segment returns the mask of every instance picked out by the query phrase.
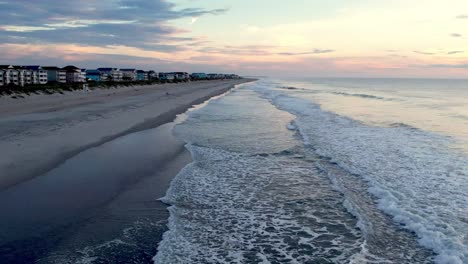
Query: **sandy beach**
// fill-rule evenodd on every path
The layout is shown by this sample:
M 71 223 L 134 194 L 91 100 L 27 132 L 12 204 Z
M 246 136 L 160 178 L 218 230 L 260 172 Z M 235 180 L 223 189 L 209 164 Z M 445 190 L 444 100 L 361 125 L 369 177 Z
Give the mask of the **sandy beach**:
M 176 115 L 182 113 L 189 107 L 194 104 L 200 103 L 213 96 L 224 92 L 235 85 L 247 81 L 243 80 L 205 81 L 187 83 L 129 87 L 116 89 L 99 89 L 88 93 L 80 91 L 65 94 L 43 95 L 33 95 L 22 99 L 0 98 L 0 147 L 5 154 L 0 161 L 0 190 L 42 174 L 71 157 L 84 150 L 130 133 L 156 127 L 173 120 Z

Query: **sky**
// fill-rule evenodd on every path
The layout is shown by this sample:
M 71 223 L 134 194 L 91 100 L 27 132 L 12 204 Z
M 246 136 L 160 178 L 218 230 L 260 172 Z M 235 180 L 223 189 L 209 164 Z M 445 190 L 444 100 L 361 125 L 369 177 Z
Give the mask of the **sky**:
M 229 0 L 86 0 L 74 1 L 52 0 L 0 0 L 0 64 L 32 64 L 65 66 L 71 64 L 84 68 L 111 67 L 134 67 L 148 70 L 165 71 L 220 72 L 279 77 L 393 77 L 468 78 L 468 0 L 429 0 L 419 1 L 397 0 Z

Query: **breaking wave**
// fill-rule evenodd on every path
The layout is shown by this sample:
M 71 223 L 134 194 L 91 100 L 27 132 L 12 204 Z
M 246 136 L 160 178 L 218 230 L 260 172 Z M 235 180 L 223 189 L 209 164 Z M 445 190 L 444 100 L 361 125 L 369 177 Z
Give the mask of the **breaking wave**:
M 326 157 L 350 174 L 357 175 L 367 182 L 369 193 L 377 198 L 377 206 L 405 228 L 416 233 L 420 244 L 433 250 L 437 255 L 435 259 L 436 263 L 468 263 L 468 243 L 465 236 L 468 232 L 468 226 L 466 222 L 468 209 L 468 201 L 466 193 L 468 189 L 468 158 L 462 153 L 452 152 L 448 146 L 452 143 L 449 138 L 399 124 L 391 127 L 372 127 L 346 117 L 322 110 L 318 104 L 269 89 L 264 85 L 258 85 L 253 88 L 280 108 L 293 114 L 298 118 L 294 122 L 309 148 L 320 155 Z M 360 217 L 368 215 L 368 211 L 356 213 Z M 349 209 L 352 213 L 355 209 L 350 202 Z M 336 177 L 333 181 L 344 179 Z M 362 230 L 370 231 L 368 226 Z M 347 182 L 344 187 L 353 182 Z

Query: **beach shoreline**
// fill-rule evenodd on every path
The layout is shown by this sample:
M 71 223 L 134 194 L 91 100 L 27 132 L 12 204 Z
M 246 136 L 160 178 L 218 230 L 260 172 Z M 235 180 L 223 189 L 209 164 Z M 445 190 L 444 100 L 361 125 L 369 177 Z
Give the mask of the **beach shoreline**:
M 0 170 L 2 177 L 0 181 L 0 190 L 36 177 L 59 165 L 68 159 L 87 149 L 98 146 L 117 138 L 140 131 L 157 127 L 163 124 L 171 122 L 177 115 L 184 112 L 193 105 L 199 104 L 214 96 L 224 93 L 238 84 L 253 81 L 253 79 L 208 81 L 135 87 L 108 90 L 106 89 L 96 90 L 90 93 L 78 91 L 61 95 L 33 95 L 24 99 L 6 99 L 0 100 L 0 147 L 7 154 L 0 162 Z
M 172 180 L 182 168 L 191 162 L 190 153 L 186 150 L 184 142 L 171 134 L 176 116 L 187 111 L 191 107 L 228 91 L 238 84 L 250 81 L 245 80 L 197 83 L 193 90 L 187 84 L 167 86 L 173 88 L 169 92 L 172 98 L 165 96 L 166 90 L 122 90 L 116 97 L 101 101 L 102 107 L 95 110 L 95 98 L 79 99 L 87 102 L 79 106 L 63 107 L 56 98 L 57 105 L 50 104 L 48 109 L 38 113 L 10 112 L 10 116 L 0 118 L 1 122 L 11 119 L 27 123 L 27 119 L 36 119 L 59 112 L 61 118 L 67 113 L 73 117 L 105 108 L 127 107 L 123 120 L 126 126 L 115 121 L 118 116 L 107 113 L 100 119 L 90 121 L 97 131 L 107 124 L 115 123 L 121 131 L 104 137 L 95 137 L 95 142 L 79 147 L 72 152 L 60 153 L 59 158 L 37 166 L 29 166 L 30 177 L 14 178 L 14 184 L 6 185 L 0 192 L 0 209 L 4 215 L 1 221 L 3 228 L 0 232 L 0 252 L 4 259 L 10 261 L 25 261 L 41 263 L 60 262 L 66 260 L 79 261 L 84 258 L 103 258 L 107 261 L 124 262 L 149 262 L 156 253 L 156 245 L 165 231 L 168 217 L 167 206 L 156 199 L 164 196 Z M 38 142 L 48 133 L 58 137 L 86 120 L 69 127 L 63 126 L 56 130 L 34 131 L 33 122 L 28 128 L 32 133 L 12 138 L 0 137 L 0 146 L 9 142 Z M 35 152 L 29 158 L 43 159 L 50 147 Z M 133 101 L 140 102 L 150 100 L 149 104 L 142 104 L 137 109 Z M 49 144 L 67 143 L 59 138 L 54 142 L 46 138 Z M 145 116 L 151 110 L 159 110 L 150 117 Z M 8 168 L 0 167 L 3 178 Z M 66 95 L 71 101 L 75 100 L 76 95 Z M 135 118 L 143 113 L 138 120 L 128 121 L 131 117 Z M 31 104 L 36 105 L 35 99 L 31 98 Z M 91 133 L 83 130 L 74 133 Z M 55 116 L 51 119 L 63 120 Z

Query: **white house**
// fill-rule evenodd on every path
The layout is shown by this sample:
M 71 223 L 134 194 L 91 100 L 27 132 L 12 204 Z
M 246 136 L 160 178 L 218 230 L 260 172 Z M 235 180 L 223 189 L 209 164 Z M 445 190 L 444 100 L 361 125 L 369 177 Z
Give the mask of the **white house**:
M 119 82 L 123 80 L 123 72 L 117 68 L 100 68 L 96 69 L 101 73 L 101 81 L 112 81 Z
M 126 81 L 136 81 L 137 79 L 137 70 L 135 69 L 120 69 L 120 70 L 123 74 L 123 80 Z
M 40 66 L 25 66 L 23 67 L 31 73 L 25 72 L 26 75 L 27 73 L 28 77 L 30 74 L 31 78 L 32 84 L 47 84 L 48 80 L 48 72 Z
M 2 69 L 4 73 L 3 74 L 3 85 L 7 85 L 11 84 L 19 86 L 24 86 L 25 82 L 24 74 L 25 70 L 21 66 L 5 65 L 0 65 L 0 69 Z
M 66 74 L 66 83 L 81 83 L 85 82 L 85 77 L 84 79 L 82 73 L 81 69 L 71 65 L 70 65 L 63 68 L 62 69 Z

